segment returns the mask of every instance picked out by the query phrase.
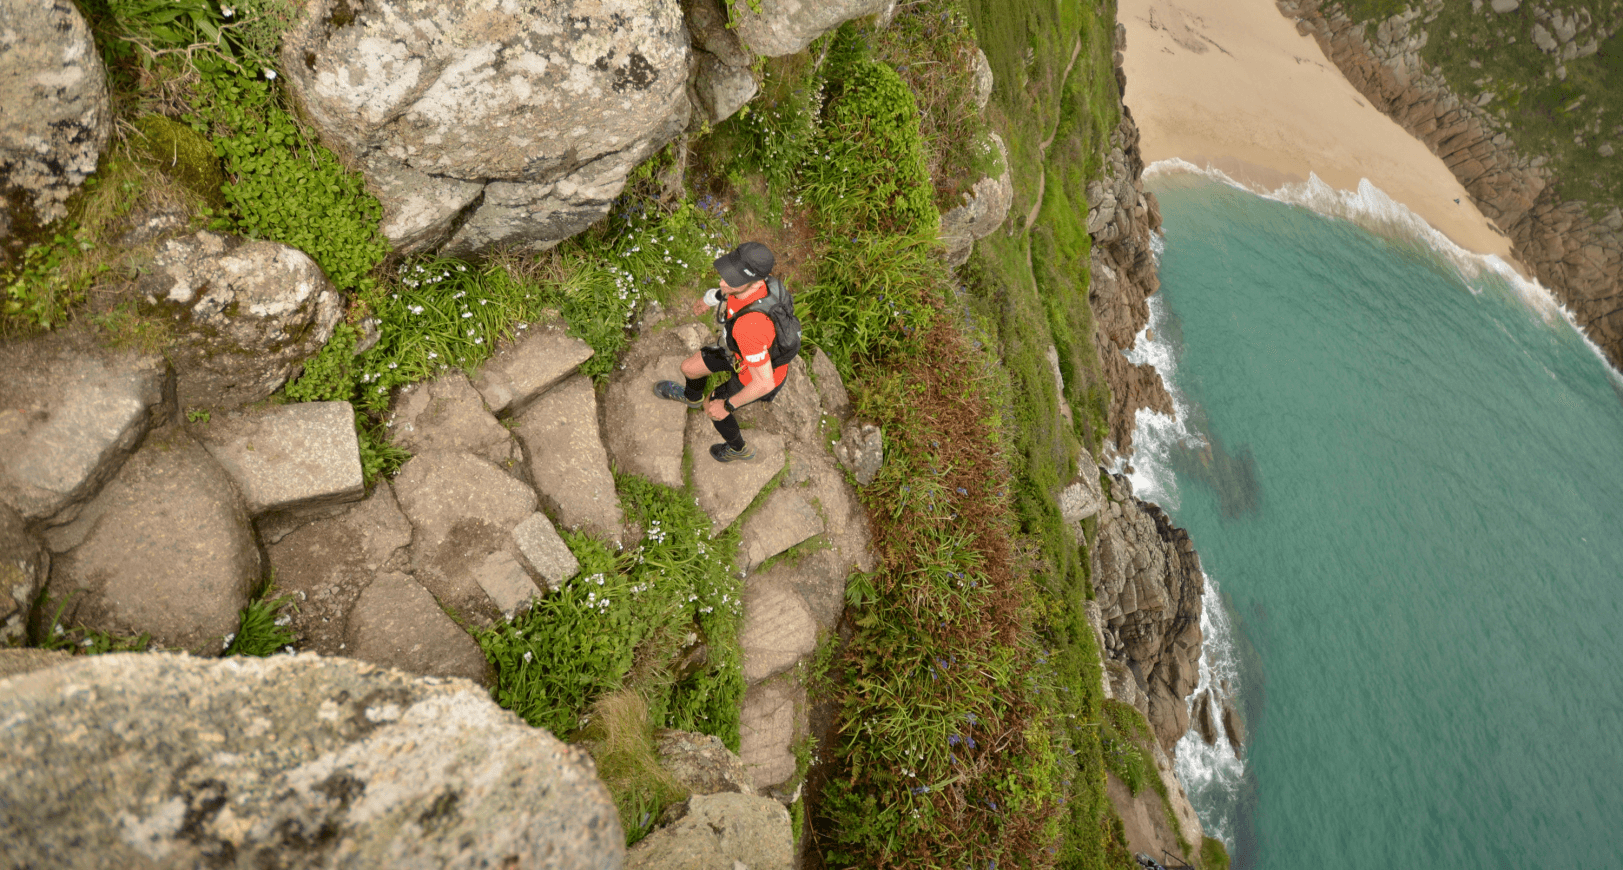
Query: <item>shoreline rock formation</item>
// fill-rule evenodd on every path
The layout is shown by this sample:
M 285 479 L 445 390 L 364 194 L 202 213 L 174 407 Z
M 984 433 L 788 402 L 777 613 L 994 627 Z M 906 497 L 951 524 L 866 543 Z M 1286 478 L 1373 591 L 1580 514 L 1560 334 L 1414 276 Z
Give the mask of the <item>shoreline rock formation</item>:
M 1313 36 L 1323 51 L 1361 94 L 1442 158 L 1469 193 L 1477 207 L 1511 239 L 1515 256 L 1566 306 L 1615 367 L 1623 367 L 1623 212 L 1615 207 L 1596 220 L 1585 203 L 1563 200 L 1555 190 L 1552 173 L 1540 157 L 1521 152 L 1501 122 L 1489 111 L 1454 94 L 1440 72 L 1427 66 L 1419 53 L 1429 36 L 1424 30 L 1424 4 L 1387 19 L 1371 31 L 1327 0 L 1276 0 L 1281 13 L 1296 20 L 1298 33 Z M 1546 32 L 1554 53 L 1563 50 Z

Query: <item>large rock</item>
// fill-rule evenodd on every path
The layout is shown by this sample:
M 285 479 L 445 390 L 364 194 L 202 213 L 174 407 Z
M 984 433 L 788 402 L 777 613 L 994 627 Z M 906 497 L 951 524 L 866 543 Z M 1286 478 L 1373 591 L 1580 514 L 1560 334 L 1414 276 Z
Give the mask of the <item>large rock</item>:
M 660 765 L 680 785 L 692 794 L 705 795 L 726 792 L 754 795 L 757 791 L 740 757 L 727 749 L 719 737 L 678 730 L 662 730 L 655 735 L 656 752 Z
M 107 353 L 55 335 L 39 340 L 0 343 L 0 445 L 0 501 L 11 505 L 26 521 L 71 520 L 79 504 L 91 496 L 112 476 L 151 426 L 164 422 L 174 411 L 174 376 L 161 357 Z
M 464 678 L 487 685 L 490 666 L 477 642 L 446 615 L 429 592 L 403 573 L 389 572 L 377 576 L 360 595 L 349 617 L 345 636 L 348 656 L 368 662 L 417 674 Z
M 344 510 L 340 515 L 308 522 L 265 548 L 274 573 L 277 592 L 292 595 L 296 600 L 291 623 L 300 649 L 330 655 L 352 655 L 345 632 L 353 606 L 381 570 L 405 565 L 401 551 L 412 542 L 412 528 L 400 510 L 388 481 L 380 481 L 367 499 Z
M 794 865 L 793 840 L 788 813 L 775 799 L 732 793 L 696 796 L 690 800 L 687 815 L 674 824 L 656 831 L 633 847 L 627 855 L 626 870 L 737 870 L 740 866 L 753 870 L 790 870 Z
M 941 214 L 940 234 L 949 264 L 956 267 L 967 262 L 974 241 L 990 235 L 1005 221 L 1013 198 L 1013 186 L 1010 161 L 1006 145 L 998 134 L 990 133 L 988 146 L 998 152 L 1001 171 L 996 177 L 985 177 L 975 183 L 970 190 L 963 194 L 963 204 Z
M 470 454 L 450 452 L 421 453 L 406 463 L 393 481 L 400 506 L 414 530 L 410 551 L 413 576 L 442 603 L 466 617 L 485 623 L 508 611 L 511 601 L 495 599 L 520 582 L 523 572 L 512 531 L 535 512 L 537 494 L 493 464 Z
M 601 870 L 621 866 L 624 838 L 615 808 L 588 757 L 497 707 L 484 690 L 466 681 L 416 678 L 351 661 L 302 655 L 211 662 L 164 655 L 97 656 L 0 682 L 0 755 L 8 759 L 8 773 L 0 782 L 0 838 L 5 838 L 8 865 L 62 868 L 232 866 L 418 868 L 543 867 Z
M 203 447 L 177 428 L 154 432 L 72 524 L 50 530 L 46 541 L 56 554 L 48 587 L 47 619 L 65 602 L 60 621 L 127 636 L 149 632 L 158 645 L 218 655 L 224 637 L 237 631 L 240 613 L 261 578 L 260 557 L 244 503 L 227 474 Z
M 365 494 L 353 409 L 348 402 L 323 402 L 282 405 L 215 417 L 194 430 L 205 446 L 231 477 L 244 497 L 250 515 L 257 516 L 273 511 L 289 511 L 360 500 Z
M 575 234 L 605 214 L 632 168 L 687 127 L 691 107 L 686 92 L 690 60 L 688 37 L 678 0 L 613 0 L 522 5 L 495 0 L 403 0 L 361 4 L 340 0 L 312 1 L 284 40 L 282 59 L 291 90 L 327 143 L 359 165 L 384 206 L 384 229 L 398 246 L 425 247 L 448 241 L 452 252 L 478 251 L 495 244 L 547 246 Z
M 100 152 L 109 137 L 112 117 L 105 71 L 86 22 L 72 0 L 35 0 L 31 2 L 8 2 L 0 12 L 0 241 L 31 224 L 42 225 L 66 217 L 66 199 L 96 168 Z
M 415 384 L 403 390 L 396 400 L 390 417 L 391 439 L 395 445 L 414 454 L 427 451 L 459 451 L 473 454 L 508 469 L 515 468 L 523 456 L 511 432 L 498 422 L 462 371 L 453 370 L 431 381 Z
M 598 405 L 591 379 L 577 374 L 547 392 L 517 419 L 517 434 L 525 448 L 531 475 L 542 501 L 561 527 L 572 530 L 583 530 L 612 541 L 622 541 L 623 517 L 598 422 Z
M 49 571 L 49 555 L 43 544 L 26 530 L 22 517 L 4 504 L 0 504 L 0 647 L 26 642 L 27 622 L 33 602 Z
M 493 357 L 484 364 L 472 383 L 492 412 L 502 416 L 512 416 L 522 413 L 537 398 L 575 372 L 594 352 L 585 342 L 568 334 L 564 325 L 558 321 L 535 325 L 522 331 L 518 338 L 499 347 Z
M 303 251 L 271 241 L 251 241 L 201 230 L 193 236 L 166 240 L 154 256 L 151 268 L 136 284 L 149 303 L 168 313 L 177 323 L 178 340 L 173 352 L 179 379 L 179 400 L 183 408 L 232 409 L 267 398 L 328 341 L 342 313 L 342 300 L 319 266 Z
M 805 49 L 813 40 L 848 20 L 885 11 L 890 0 L 829 0 L 814 3 L 807 0 L 762 0 L 758 3 L 738 2 L 728 3 L 736 22 L 736 31 L 746 45 L 756 53 L 771 57 L 793 54 Z

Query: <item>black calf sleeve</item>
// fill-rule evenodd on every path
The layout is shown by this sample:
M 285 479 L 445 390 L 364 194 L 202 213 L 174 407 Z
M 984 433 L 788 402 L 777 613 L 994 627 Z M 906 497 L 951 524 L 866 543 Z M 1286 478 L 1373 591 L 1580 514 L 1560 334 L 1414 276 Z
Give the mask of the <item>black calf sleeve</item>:
M 741 434 L 741 429 L 735 417 L 731 414 L 721 420 L 713 421 L 714 427 L 732 449 L 737 450 L 743 450 L 745 442 Z

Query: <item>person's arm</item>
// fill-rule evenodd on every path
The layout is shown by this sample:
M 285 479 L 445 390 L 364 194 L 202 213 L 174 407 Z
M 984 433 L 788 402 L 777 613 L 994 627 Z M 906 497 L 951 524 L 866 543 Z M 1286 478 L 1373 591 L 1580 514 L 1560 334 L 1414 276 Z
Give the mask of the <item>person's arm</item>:
M 702 316 L 709 310 L 720 304 L 721 298 L 719 288 L 712 287 L 702 296 L 694 300 L 691 309 L 694 316 Z
M 774 373 L 770 360 L 765 363 L 748 367 L 751 377 L 750 382 L 727 400 L 736 410 L 771 391 L 774 386 Z M 711 400 L 706 403 L 706 412 L 714 420 L 724 419 L 729 413 L 723 400 Z

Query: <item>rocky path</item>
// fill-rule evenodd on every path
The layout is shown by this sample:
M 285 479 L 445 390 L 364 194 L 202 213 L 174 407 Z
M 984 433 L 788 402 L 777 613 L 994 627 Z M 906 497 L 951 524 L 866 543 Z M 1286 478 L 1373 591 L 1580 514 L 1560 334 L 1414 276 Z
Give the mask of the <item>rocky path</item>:
M 290 617 L 300 650 L 347 657 L 412 673 L 491 682 L 490 668 L 468 629 L 489 626 L 571 579 L 580 569 L 558 529 L 585 530 L 616 546 L 634 546 L 644 531 L 627 523 L 614 485 L 615 469 L 688 491 L 719 530 L 736 525 L 742 538 L 735 565 L 746 579 L 741 637 L 747 692 L 743 703 L 741 757 L 763 793 L 795 776 L 794 744 L 807 734 L 807 699 L 799 667 L 839 618 L 847 574 L 873 568 L 864 513 L 823 431 L 825 416 L 844 424 L 851 406 L 828 359 L 798 360 L 778 400 L 739 412 L 757 458 L 723 465 L 706 455 L 718 438 L 705 415 L 654 396 L 653 383 L 678 376 L 679 361 L 710 338 L 699 324 L 670 322 L 646 330 L 602 389 L 577 370 L 592 351 L 557 325 L 536 324 L 470 378 L 456 369 L 402 392 L 388 421 L 396 444 L 415 454 L 392 479 L 364 489 L 351 408 L 345 403 L 265 405 L 187 418 L 175 406 L 174 375 L 162 360 L 54 339 L 0 346 L 0 368 L 27 374 L 1 385 L 0 543 L 7 566 L 5 636 L 20 639 L 41 588 L 49 601 L 31 617 L 87 627 L 122 635 L 149 633 L 157 645 L 217 656 L 252 593 L 267 576 L 298 602 Z M 878 441 L 852 424 L 849 457 Z

